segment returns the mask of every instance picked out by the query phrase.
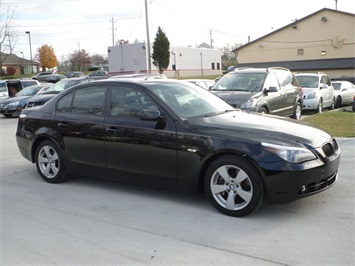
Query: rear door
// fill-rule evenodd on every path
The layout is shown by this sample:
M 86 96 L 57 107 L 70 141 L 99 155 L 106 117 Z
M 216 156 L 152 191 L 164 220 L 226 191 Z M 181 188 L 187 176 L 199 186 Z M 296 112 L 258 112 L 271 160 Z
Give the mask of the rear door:
M 78 166 L 83 166 L 83 174 L 87 171 L 92 175 L 90 168 L 95 167 L 106 168 L 105 146 L 104 142 L 105 138 L 105 132 L 103 126 L 104 120 L 103 109 L 107 86 L 96 84 L 88 84 L 87 86 L 79 88 L 61 97 L 58 101 L 56 111 L 57 133 L 61 136 L 61 140 L 68 156 L 70 162 Z

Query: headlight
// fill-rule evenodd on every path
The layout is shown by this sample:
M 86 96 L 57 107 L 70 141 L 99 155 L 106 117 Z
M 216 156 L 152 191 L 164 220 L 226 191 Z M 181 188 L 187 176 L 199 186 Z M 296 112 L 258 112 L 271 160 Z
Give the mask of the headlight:
M 313 92 L 307 96 L 307 99 L 312 99 L 316 98 L 317 94 L 317 92 L 315 91 Z
M 246 109 L 255 108 L 256 106 L 257 100 L 254 98 L 252 98 L 247 101 L 242 103 L 240 106 L 241 109 Z
M 305 148 L 297 147 L 284 146 L 266 143 L 263 142 L 262 145 L 266 151 L 268 151 L 275 154 L 284 160 L 287 161 L 291 163 L 299 163 L 311 160 L 316 159 L 316 158 L 315 154 L 310 151 L 311 150 Z
M 17 101 L 9 103 L 8 107 L 17 107 L 19 105 L 19 101 Z

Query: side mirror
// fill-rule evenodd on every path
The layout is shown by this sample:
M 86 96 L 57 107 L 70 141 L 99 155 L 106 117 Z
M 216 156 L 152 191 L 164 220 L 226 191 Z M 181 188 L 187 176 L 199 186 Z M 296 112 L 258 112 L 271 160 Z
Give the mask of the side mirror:
M 328 85 L 326 84 L 321 84 L 320 89 L 327 89 L 328 87 Z
M 158 120 L 161 116 L 161 114 L 159 110 L 155 109 L 151 110 L 146 109 L 141 111 L 140 110 L 139 117 L 142 120 L 153 121 Z
M 277 92 L 278 91 L 277 87 L 273 86 L 271 86 L 267 89 L 265 89 L 265 93 L 273 92 Z

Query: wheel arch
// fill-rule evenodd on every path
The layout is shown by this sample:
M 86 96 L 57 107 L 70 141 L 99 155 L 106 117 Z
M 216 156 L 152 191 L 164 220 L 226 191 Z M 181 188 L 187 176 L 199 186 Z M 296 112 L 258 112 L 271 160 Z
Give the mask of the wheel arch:
M 31 151 L 31 162 L 34 163 L 36 162 L 36 152 L 38 147 L 42 142 L 46 141 L 50 141 L 54 143 L 60 150 L 62 150 L 60 146 L 59 146 L 55 140 L 47 136 L 41 136 L 37 138 L 33 143 Z
M 204 181 L 208 167 L 210 166 L 212 162 L 222 157 L 227 156 L 233 156 L 237 158 L 240 158 L 245 160 L 253 166 L 260 175 L 261 177 L 261 181 L 263 185 L 264 195 L 267 196 L 267 192 L 265 188 L 265 184 L 264 179 L 265 177 L 262 170 L 252 158 L 244 153 L 240 153 L 231 151 L 224 151 L 215 154 L 207 159 L 203 164 L 200 171 L 198 179 L 198 185 L 197 189 L 199 193 L 203 193 L 204 191 Z

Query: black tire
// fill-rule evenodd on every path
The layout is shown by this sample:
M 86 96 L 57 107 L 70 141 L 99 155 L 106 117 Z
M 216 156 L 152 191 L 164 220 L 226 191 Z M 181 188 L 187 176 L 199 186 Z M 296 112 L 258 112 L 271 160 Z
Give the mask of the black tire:
M 49 141 L 43 141 L 37 148 L 35 157 L 37 170 L 40 175 L 46 182 L 53 183 L 57 183 L 62 182 L 66 178 L 66 174 L 64 166 L 61 152 L 57 146 L 53 142 Z
M 224 156 L 214 161 L 209 167 L 206 173 L 204 186 L 206 194 L 214 207 L 221 212 L 229 216 L 240 217 L 250 214 L 260 207 L 264 198 L 264 188 L 261 177 L 257 170 L 247 161 L 237 156 Z
M 336 100 L 335 107 L 335 108 L 339 108 L 341 105 L 341 98 L 339 95 Z
M 267 109 L 265 107 L 261 107 L 259 111 L 259 113 L 266 114 L 268 114 L 269 113 Z
M 297 102 L 296 106 L 295 107 L 294 114 L 290 117 L 297 120 L 299 120 L 301 119 L 302 110 L 302 107 L 300 102 Z
M 315 113 L 321 113 L 323 110 L 323 103 L 322 99 L 320 99 L 318 105 L 317 110 L 316 108 Z

